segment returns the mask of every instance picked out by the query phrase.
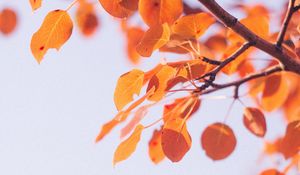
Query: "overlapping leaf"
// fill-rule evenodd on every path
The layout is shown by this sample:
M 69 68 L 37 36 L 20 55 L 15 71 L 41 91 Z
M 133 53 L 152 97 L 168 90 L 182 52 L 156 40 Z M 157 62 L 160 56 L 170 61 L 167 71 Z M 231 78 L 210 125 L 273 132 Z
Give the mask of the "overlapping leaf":
M 166 23 L 170 25 L 180 16 L 183 10 L 183 7 L 182 0 L 139 0 L 139 5 L 138 10 L 139 8 L 139 13 L 146 24 L 151 27 L 151 26 L 155 26 L 161 24 Z
M 164 23 L 165 24 L 153 26 L 148 30 L 146 32 L 141 40 L 141 41 L 136 47 L 137 52 L 142 56 L 146 57 L 150 57 L 151 56 L 153 51 L 160 48 L 168 42 L 170 37 L 170 30 L 168 24 Z
M 157 164 L 161 162 L 165 157 L 165 155 L 162 149 L 161 141 L 162 129 L 162 128 L 159 130 L 154 130 L 153 134 L 148 144 L 148 153 L 150 158 L 153 163 Z

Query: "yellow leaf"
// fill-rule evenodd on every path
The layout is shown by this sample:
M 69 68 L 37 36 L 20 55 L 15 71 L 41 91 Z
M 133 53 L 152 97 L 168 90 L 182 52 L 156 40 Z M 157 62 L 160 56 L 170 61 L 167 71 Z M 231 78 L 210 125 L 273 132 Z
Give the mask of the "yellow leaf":
M 122 108 L 133 100 L 133 95 L 135 94 L 139 95 L 141 89 L 143 85 L 144 76 L 144 72 L 140 70 L 136 69 L 133 69 L 133 70 L 122 75 L 120 77 L 118 80 L 116 88 L 114 94 L 114 102 L 118 111 L 122 110 Z
M 186 38 L 198 38 L 202 35 L 204 34 L 204 33 L 208 28 L 210 26 L 215 22 L 215 19 L 210 15 L 206 13 L 196 13 L 198 14 L 193 14 L 181 17 L 174 23 L 172 27 L 172 31 L 176 34 L 180 35 Z
M 139 13 L 146 24 L 151 27 L 151 26 L 155 26 L 159 24 L 167 23 L 170 25 L 180 16 L 183 10 L 183 5 L 182 0 L 139 0 Z
M 32 10 L 36 10 L 41 7 L 42 1 L 43 0 L 29 0 L 32 8 Z
M 151 56 L 153 51 L 160 48 L 168 42 L 170 37 L 170 30 L 168 24 L 164 23 L 166 24 L 154 26 L 147 30 L 143 37 L 141 41 L 137 46 L 136 49 L 138 53 L 142 56 L 146 57 L 150 57 Z
M 47 16 L 45 18 L 43 23 L 37 32 L 33 34 L 31 42 L 31 50 L 36 60 L 40 63 L 48 50 L 48 49 L 53 48 L 59 50 L 62 45 L 69 39 L 72 33 L 73 25 L 73 23 L 70 17 L 66 11 L 62 10 L 55 10 L 50 12 L 49 12 Z
M 150 88 L 155 87 L 155 90 L 153 95 L 149 96 L 148 100 L 154 101 L 158 101 L 162 99 L 164 97 L 166 88 L 167 88 L 168 82 L 171 79 L 175 76 L 177 71 L 174 68 L 167 65 L 164 65 L 157 74 L 152 77 L 149 82 L 147 89 L 152 89 Z
M 142 125 L 138 125 L 135 129 L 131 136 L 122 142 L 120 144 L 116 150 L 114 154 L 113 164 L 115 165 L 115 164 L 128 158 L 135 150 L 137 145 L 140 140 L 140 137 L 142 132 L 144 128 L 144 126 Z
M 165 157 L 164 152 L 163 153 L 161 142 L 162 128 L 159 130 L 154 130 L 152 137 L 148 144 L 148 153 L 150 158 L 153 163 L 157 164 L 161 162 Z

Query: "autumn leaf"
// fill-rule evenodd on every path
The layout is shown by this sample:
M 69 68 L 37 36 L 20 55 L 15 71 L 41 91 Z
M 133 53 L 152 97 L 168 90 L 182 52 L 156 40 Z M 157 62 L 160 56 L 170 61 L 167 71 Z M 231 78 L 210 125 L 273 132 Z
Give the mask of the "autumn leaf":
M 123 0 L 99 0 L 100 3 L 105 10 L 111 15 L 118 18 L 125 18 L 131 15 L 132 14 L 132 10 L 126 8 L 126 6 L 122 6 L 125 4 L 121 4 Z
M 298 120 L 288 124 L 285 134 L 285 135 L 281 141 L 279 146 L 279 150 L 284 156 L 287 159 L 292 157 L 298 153 L 300 149 L 300 121 Z
M 128 124 L 121 129 L 120 139 L 121 137 L 121 139 L 128 135 L 141 120 L 145 117 L 148 112 L 148 107 L 152 106 L 150 105 L 146 105 L 144 106 L 143 106 L 138 109 L 137 110 L 134 115 L 132 119 L 128 122 Z
M 263 113 L 257 108 L 248 107 L 244 109 L 243 121 L 245 126 L 250 132 L 259 137 L 264 137 L 265 134 L 267 129 L 266 124 L 265 118 Z
M 182 14 L 183 8 L 182 0 L 139 0 L 139 5 L 138 10 L 139 8 L 139 13 L 146 24 L 151 27 L 152 26 L 156 26 L 160 24 L 166 23 L 170 25 Z
M 154 93 L 154 88 L 153 88 L 149 90 L 145 95 L 138 99 L 136 101 L 129 105 L 127 109 L 118 112 L 118 113 L 113 119 L 103 125 L 100 132 L 96 138 L 96 140 L 94 141 L 98 142 L 102 140 L 111 130 L 119 124 L 125 121 L 130 114 L 133 109 L 134 109 L 142 103 L 151 95 Z M 135 120 L 134 122 L 136 122 Z
M 268 111 L 272 111 L 282 106 L 286 100 L 288 96 L 288 90 L 289 92 L 287 80 L 284 77 L 282 73 L 277 73 L 271 75 L 266 78 L 265 85 L 262 96 L 261 103 L 262 106 L 264 110 Z
M 42 0 L 29 0 L 30 3 L 33 11 L 36 10 L 41 7 L 42 3 Z
M 153 134 L 148 144 L 148 153 L 150 158 L 153 163 L 157 164 L 161 162 L 165 157 L 165 155 L 162 149 L 161 140 L 162 132 L 162 128 L 159 130 L 154 130 Z
M 18 20 L 16 12 L 14 10 L 7 8 L 6 8 L 1 11 L 0 12 L 0 30 L 4 35 L 8 35 L 12 33 L 15 29 L 17 25 L 17 20 Z
M 36 60 L 40 63 L 48 50 L 48 49 L 53 48 L 59 50 L 64 43 L 69 39 L 72 33 L 73 25 L 73 23 L 69 15 L 66 11 L 62 10 L 55 10 L 48 13 L 43 22 L 43 23 L 37 32 L 34 33 L 31 40 L 31 50 Z
M 143 85 L 144 73 L 143 71 L 137 69 L 133 69 L 133 70 L 122 75 L 120 77 L 118 80 L 117 85 L 115 89 L 114 96 L 114 100 L 116 107 L 118 111 L 122 110 L 124 106 L 125 106 L 133 100 L 133 96 L 134 94 L 139 95 L 140 92 Z
M 91 36 L 96 30 L 99 25 L 99 21 L 97 16 L 95 13 L 93 4 L 85 1 L 78 1 L 80 2 L 76 12 L 76 20 L 79 28 L 81 32 L 84 36 Z
M 202 148 L 205 150 L 207 156 L 214 160 L 221 160 L 229 156 L 234 150 L 236 146 L 236 138 L 231 128 L 228 126 L 224 124 L 220 123 L 214 123 L 206 128 L 202 134 L 201 139 Z
M 269 35 L 269 21 L 267 17 L 256 15 L 258 16 L 250 16 L 246 18 L 240 20 L 240 22 L 250 29 L 252 32 L 261 37 L 265 39 L 268 39 Z M 229 30 L 227 36 L 228 34 L 228 38 L 233 44 L 236 43 L 244 43 L 245 41 L 245 39 L 243 38 L 238 34 L 231 30 Z
M 130 10 L 133 11 L 137 10 L 138 8 L 138 4 L 139 0 L 120 0 L 122 1 L 118 3 L 125 8 Z
M 145 33 L 144 30 L 139 27 L 132 27 L 126 30 L 127 38 L 127 54 L 130 61 L 135 64 L 139 63 L 140 59 L 139 60 L 140 56 L 137 52 L 136 49 L 137 46 L 140 42 Z
M 172 162 L 176 162 L 180 161 L 189 150 L 190 149 L 192 140 L 187 130 L 186 125 L 184 120 L 180 118 L 175 118 L 171 120 L 165 123 L 165 124 L 162 131 L 162 135 L 161 142 L 163 151 L 167 158 L 171 160 Z
M 137 145 L 140 140 L 140 137 L 142 132 L 144 128 L 144 126 L 142 125 L 138 125 L 135 129 L 131 136 L 119 144 L 119 145 L 116 150 L 114 154 L 113 163 L 114 165 L 119 162 L 125 160 L 131 156 L 131 155 L 135 150 Z
M 264 170 L 264 171 L 259 174 L 261 175 L 284 175 L 284 174 L 275 169 L 266 169 L 268 170 Z
M 164 91 L 166 90 L 168 81 L 174 77 L 176 73 L 176 70 L 173 68 L 167 65 L 164 65 L 157 74 L 152 77 L 149 82 L 147 89 L 149 90 L 153 87 L 155 87 L 155 89 L 154 94 L 149 97 L 148 100 L 153 101 L 157 101 L 161 100 L 164 96 L 166 92 Z
M 198 14 L 193 14 L 181 17 L 174 23 L 172 27 L 172 31 L 176 34 L 180 35 L 186 38 L 198 38 L 202 35 L 203 35 L 206 30 L 215 22 L 215 19 L 210 15 L 206 13 L 196 13 Z
M 151 56 L 153 51 L 160 48 L 168 42 L 170 37 L 170 30 L 168 24 L 164 23 L 164 24 L 151 27 L 149 30 L 147 30 L 140 42 L 136 47 L 137 52 L 142 56 L 146 57 L 150 57 Z

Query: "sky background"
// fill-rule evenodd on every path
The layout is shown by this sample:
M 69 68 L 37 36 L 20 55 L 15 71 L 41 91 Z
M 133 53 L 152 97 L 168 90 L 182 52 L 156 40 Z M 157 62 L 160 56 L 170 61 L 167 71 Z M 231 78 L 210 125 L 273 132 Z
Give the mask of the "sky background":
M 172 163 L 168 160 L 164 160 L 160 165 L 153 165 L 148 157 L 148 141 L 152 133 L 152 129 L 144 131 L 136 152 L 127 160 L 119 164 L 114 168 L 112 164 L 113 153 L 119 143 L 119 137 L 118 128 L 114 131 L 100 143 L 95 144 L 94 140 L 102 125 L 117 113 L 113 101 L 113 93 L 118 77 L 134 67 L 127 60 L 125 53 L 124 37 L 117 22 L 105 13 L 99 4 L 96 9 L 101 20 L 100 30 L 91 38 L 82 37 L 75 25 L 73 34 L 69 41 L 61 48 L 60 53 L 50 49 L 40 66 L 35 60 L 32 55 L 29 47 L 32 34 L 39 28 L 45 15 L 50 11 L 58 8 L 65 9 L 71 1 L 53 0 L 49 1 L 45 0 L 42 8 L 33 13 L 27 0 L 0 0 L 0 9 L 7 7 L 15 9 L 18 14 L 19 21 L 16 32 L 7 37 L 0 34 L 0 168 L 0 174 L 9 175 L 51 175 L 55 174 L 76 175 L 121 175 L 125 174 L 162 175 L 190 175 L 194 174 L 209 175 L 251 175 L 256 174 L 262 169 L 277 164 L 276 160 L 266 159 L 260 159 L 264 141 L 271 139 L 279 133 L 283 133 L 284 129 L 278 113 L 267 114 L 268 132 L 265 140 L 256 138 L 245 129 L 242 123 L 242 106 L 236 102 L 226 123 L 233 127 L 238 141 L 236 149 L 231 156 L 222 161 L 214 162 L 207 157 L 200 146 L 200 135 L 206 126 L 217 121 L 223 121 L 231 101 L 230 99 L 224 100 L 204 100 L 200 111 L 192 118 L 188 124 L 193 141 L 192 147 L 180 163 Z M 153 58 L 143 59 L 139 68 L 146 70 L 158 63 L 163 54 L 155 54 Z M 162 106 L 154 109 L 142 123 L 146 125 L 159 118 Z M 274 11 L 282 8 L 282 0 L 276 0 L 269 3 Z M 224 1 L 219 0 L 220 5 L 236 2 L 228 0 Z M 232 91 L 221 91 L 222 96 Z M 245 100 L 246 104 L 252 105 L 250 101 Z M 74 20 L 74 8 L 71 13 Z M 251 4 L 259 1 L 250 0 Z

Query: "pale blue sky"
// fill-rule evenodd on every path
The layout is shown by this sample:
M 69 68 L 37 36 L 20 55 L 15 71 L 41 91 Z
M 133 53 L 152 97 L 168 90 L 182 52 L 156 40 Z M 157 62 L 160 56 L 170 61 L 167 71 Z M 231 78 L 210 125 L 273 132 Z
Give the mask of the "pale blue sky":
M 231 100 L 204 100 L 201 110 L 189 123 L 189 129 L 193 139 L 193 144 L 191 150 L 180 163 L 173 164 L 168 159 L 156 166 L 151 163 L 147 154 L 147 144 L 152 131 L 147 129 L 143 134 L 141 142 L 132 157 L 113 168 L 112 163 L 112 156 L 119 142 L 118 130 L 114 130 L 111 134 L 100 143 L 94 144 L 94 138 L 98 133 L 101 125 L 113 117 L 116 111 L 113 101 L 113 92 L 118 76 L 133 68 L 126 59 L 123 38 L 118 25 L 107 15 L 99 5 L 97 9 L 101 14 L 101 27 L 94 37 L 87 39 L 81 36 L 76 26 L 71 38 L 62 48 L 60 52 L 50 51 L 46 56 L 42 64 L 38 65 L 31 54 L 29 47 L 31 36 L 39 27 L 45 15 L 51 10 L 59 8 L 65 9 L 70 1 L 45 0 L 42 8 L 33 14 L 27 0 L 0 0 L 0 8 L 11 7 L 18 12 L 19 22 L 17 29 L 14 34 L 8 37 L 0 36 L 0 131 L 0 174 L 7 175 L 52 175 L 56 174 L 73 175 L 133 175 L 137 174 L 150 175 L 190 175 L 194 174 L 209 175 L 253 175 L 266 166 L 273 165 L 270 160 L 261 165 L 257 161 L 263 145 L 263 140 L 252 136 L 242 125 L 241 105 L 237 102 L 227 122 L 235 131 L 238 141 L 236 149 L 232 155 L 223 161 L 214 162 L 207 158 L 200 146 L 200 134 L 207 125 L 213 122 L 223 120 Z M 272 114 L 267 119 L 270 131 L 266 138 L 271 138 L 278 133 L 282 133 L 285 129 L 277 123 L 282 122 L 277 115 Z M 144 59 L 140 67 L 144 69 L 158 62 L 161 55 L 157 54 L 154 58 Z M 160 115 L 158 107 L 148 115 Z M 280 8 L 281 0 L 276 0 L 276 9 Z M 142 122 L 146 124 L 154 120 L 150 119 Z M 224 94 L 231 91 L 226 91 L 219 94 Z M 75 12 L 71 10 L 73 17 Z M 226 4 L 220 0 L 219 3 Z M 225 2 L 236 2 L 228 0 Z

